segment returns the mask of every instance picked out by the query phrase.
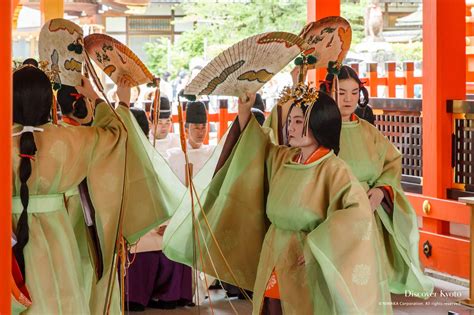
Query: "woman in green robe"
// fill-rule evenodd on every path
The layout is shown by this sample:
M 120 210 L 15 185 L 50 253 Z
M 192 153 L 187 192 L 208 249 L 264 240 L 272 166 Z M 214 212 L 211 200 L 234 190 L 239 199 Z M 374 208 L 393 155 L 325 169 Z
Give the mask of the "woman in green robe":
M 64 195 L 66 210 L 69 215 L 81 257 L 82 273 L 84 288 L 84 294 L 90 310 L 90 314 L 102 313 L 105 306 L 110 274 L 113 269 L 111 265 L 107 267 L 104 273 L 103 257 L 101 240 L 104 240 L 104 232 L 114 235 L 115 231 L 113 226 L 104 226 L 100 221 L 96 222 L 95 218 L 93 218 L 95 209 L 88 214 L 85 213 L 90 210 L 85 211 L 79 190 L 79 185 L 65 192 Z M 68 127 L 87 126 L 94 125 L 92 102 L 77 91 L 76 87 L 62 85 L 57 92 L 57 102 L 61 110 L 62 117 L 60 122 L 61 126 Z M 109 310 L 112 314 L 120 312 L 120 290 L 118 282 L 118 277 L 114 275 L 113 282 L 113 293 L 111 296 L 112 301 Z M 87 189 L 87 177 L 80 184 L 83 190 L 83 198 L 90 198 L 89 192 L 83 189 Z M 91 219 L 86 218 L 90 215 Z
M 354 70 L 347 66 L 342 66 L 339 73 L 338 105 L 342 116 L 342 125 L 339 157 L 347 163 L 367 193 L 372 211 L 374 211 L 377 224 L 383 243 L 382 251 L 387 262 L 386 267 L 389 276 L 390 292 L 397 294 L 404 294 L 408 292 L 416 296 L 428 297 L 433 290 L 433 282 L 423 274 L 419 259 L 419 234 L 416 213 L 407 199 L 401 186 L 402 156 L 393 144 L 375 127 L 364 119 L 359 119 L 354 113 L 358 105 L 363 108 L 367 105 L 369 100 L 368 93 Z M 321 86 L 321 90 L 330 90 L 334 75 L 328 74 L 325 83 Z
M 84 87 L 76 87 L 80 93 L 91 100 L 95 108 L 94 127 L 67 127 L 50 124 L 50 113 L 52 98 L 51 84 L 47 76 L 39 69 L 29 66 L 16 71 L 13 76 L 13 119 L 12 164 L 13 180 L 12 223 L 18 242 L 13 249 L 30 293 L 32 305 L 26 312 L 33 314 L 90 314 L 89 304 L 84 292 L 85 286 L 79 251 L 70 219 L 66 210 L 65 193 L 77 186 L 86 176 L 91 199 L 97 209 L 96 218 L 111 233 L 100 233 L 105 266 L 109 266 L 114 253 L 115 240 L 122 200 L 125 159 L 126 132 L 121 122 L 113 111 L 107 104 L 100 100 L 87 79 L 83 79 Z
M 386 276 L 381 267 L 381 261 L 376 249 L 380 241 L 374 228 L 375 222 L 365 192 L 344 162 L 335 155 L 339 152 L 340 113 L 335 103 L 327 94 L 311 91 L 297 98 L 293 92 L 285 103 L 290 109 L 288 134 L 292 148 L 274 145 L 265 129 L 260 126 L 249 111 L 256 95 L 247 95 L 248 101 L 239 101 L 239 115 L 228 136 L 229 143 L 235 138 L 235 144 L 228 155 L 226 150 L 233 146 L 225 144 L 219 168 L 211 183 L 203 207 L 206 219 L 202 212 L 195 224 L 202 227 L 200 240 L 203 264 L 197 262 L 205 272 L 246 289 L 253 289 L 253 314 L 391 314 L 390 298 Z M 193 263 L 193 236 L 188 223 L 168 225 L 164 241 L 164 252 L 170 259 L 189 264 Z M 218 241 L 219 247 L 213 241 L 214 236 Z
M 94 236 L 98 237 L 96 228 L 96 224 L 92 224 L 92 229 L 87 226 L 78 186 L 65 193 L 65 204 L 74 232 L 81 257 L 82 273 L 84 281 L 84 293 L 87 301 L 89 301 L 93 288 L 97 281 L 94 275 L 94 265 L 89 252 L 90 236 Z M 93 116 L 91 102 L 78 92 L 75 87 L 65 85 L 61 85 L 57 92 L 57 103 L 61 110 L 61 116 L 60 124 L 65 127 L 72 126 L 91 125 Z M 92 254 L 99 257 L 98 252 Z M 89 231 L 95 231 L 94 235 Z

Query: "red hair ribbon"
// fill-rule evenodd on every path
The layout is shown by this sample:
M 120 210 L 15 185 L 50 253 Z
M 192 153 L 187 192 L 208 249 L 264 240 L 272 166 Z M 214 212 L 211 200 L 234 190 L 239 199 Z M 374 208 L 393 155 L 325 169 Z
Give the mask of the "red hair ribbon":
M 359 83 L 359 88 L 361 88 L 365 86 L 366 83 L 367 85 L 367 81 L 362 81 L 362 79 L 360 85 Z
M 70 93 L 70 96 L 76 97 L 75 98 L 76 101 L 84 97 L 82 96 L 84 95 L 77 93 Z
M 23 154 L 19 154 L 20 157 L 23 158 L 27 158 L 34 161 L 35 159 L 34 155 Z
M 326 93 L 327 91 L 329 94 L 330 90 L 330 84 L 332 84 L 332 81 L 326 80 L 320 80 L 319 82 L 324 84 L 326 89 Z

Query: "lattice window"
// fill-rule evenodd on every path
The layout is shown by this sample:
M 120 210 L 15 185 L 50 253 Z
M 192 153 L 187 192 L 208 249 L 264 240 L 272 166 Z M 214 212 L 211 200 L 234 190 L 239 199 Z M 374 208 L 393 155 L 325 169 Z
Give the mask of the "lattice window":
M 422 178 L 422 119 L 418 113 L 385 113 L 381 115 L 376 115 L 376 126 L 398 149 L 402 154 L 402 175 Z
M 464 184 L 467 191 L 474 191 L 474 169 L 473 152 L 474 144 L 473 146 L 474 138 L 474 119 L 455 119 L 455 158 L 454 165 L 455 163 L 454 171 L 455 183 Z
M 168 31 L 172 31 L 171 19 L 164 17 L 128 17 L 129 29 L 130 32 L 141 32 Z

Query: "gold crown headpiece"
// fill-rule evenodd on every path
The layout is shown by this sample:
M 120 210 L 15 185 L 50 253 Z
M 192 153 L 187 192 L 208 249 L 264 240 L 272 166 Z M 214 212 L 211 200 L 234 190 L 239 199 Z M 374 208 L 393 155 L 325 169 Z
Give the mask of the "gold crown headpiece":
M 319 93 L 315 88 L 301 82 L 296 85 L 296 86 L 292 87 L 288 86 L 284 88 L 280 95 L 278 102 L 280 106 L 290 101 L 296 106 L 301 108 L 302 106 L 307 107 L 312 105 L 318 99 Z
M 282 106 L 290 104 L 300 108 L 305 112 L 305 116 L 304 127 L 303 135 L 306 135 L 308 130 L 309 124 L 309 120 L 311 111 L 319 96 L 319 91 L 305 83 L 299 82 L 296 86 L 292 87 L 288 86 L 284 88 L 280 95 L 277 105 Z
M 43 61 L 39 61 L 39 68 L 47 75 L 53 86 L 53 90 L 57 90 L 61 87 L 59 82 L 61 82 L 60 77 L 60 71 L 59 67 L 53 65 L 53 66 L 49 67 L 49 63 L 48 61 L 42 60 Z

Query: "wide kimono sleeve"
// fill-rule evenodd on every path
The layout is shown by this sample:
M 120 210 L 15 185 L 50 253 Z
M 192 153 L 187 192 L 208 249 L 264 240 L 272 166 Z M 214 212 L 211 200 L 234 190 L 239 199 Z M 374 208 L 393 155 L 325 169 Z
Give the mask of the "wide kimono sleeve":
M 279 105 L 277 105 L 272 108 L 270 115 L 266 119 L 263 125 L 269 131 L 270 138 L 273 143 L 282 145 L 286 143 L 287 140 L 284 134 L 285 132 L 285 128 L 282 122 L 282 111 Z
M 103 310 L 109 275 L 113 271 L 112 263 L 115 252 L 115 247 L 123 201 L 123 194 L 125 174 L 127 132 L 121 120 L 108 104 L 102 101 L 97 102 L 94 120 L 92 127 L 68 127 L 64 129 L 69 131 L 68 141 L 74 143 L 70 148 L 74 148 L 67 164 L 70 168 L 66 175 L 59 178 L 72 180 L 80 177 L 79 172 L 85 170 L 80 166 L 85 160 L 87 164 L 87 187 L 94 209 L 100 246 L 102 253 L 104 268 L 102 279 L 96 279 L 97 283 L 92 287 L 90 307 L 92 313 L 97 313 Z M 118 304 L 118 292 L 116 287 L 111 310 L 115 311 Z
M 134 243 L 149 230 L 170 218 L 180 203 L 186 189 L 173 172 L 166 161 L 154 148 L 141 129 L 127 106 L 119 105 L 116 111 L 122 120 L 128 132 L 126 159 L 126 168 L 123 206 L 124 214 L 123 233 L 129 242 Z
M 383 166 L 380 176 L 375 181 L 371 187 L 383 187 L 385 192 L 385 196 L 381 206 L 377 210 L 377 214 L 383 225 L 384 244 L 393 270 L 390 276 L 392 278 L 390 285 L 392 292 L 401 294 L 408 290 L 415 294 L 419 293 L 423 296 L 429 297 L 429 293 L 433 291 L 434 285 L 432 281 L 423 274 L 419 260 L 419 234 L 416 213 L 407 198 L 401 186 L 402 161 L 402 156 L 395 146 L 385 137 L 374 128 L 377 151 Z M 386 194 L 388 186 L 390 193 Z
M 252 116 L 241 135 L 237 119 L 233 124 L 229 133 L 220 159 L 217 165 L 217 171 L 202 199 L 203 214 L 197 202 L 193 208 L 198 218 L 195 222 L 198 238 L 194 237 L 192 216 L 188 215 L 187 221 L 181 217 L 179 225 L 169 224 L 164 236 L 164 252 L 168 258 L 191 266 L 197 264 L 199 269 L 226 282 L 236 283 L 243 288 L 252 289 L 254 283 L 262 244 L 268 225 L 265 213 L 266 183 L 266 161 L 272 146 L 268 136 Z M 193 256 L 193 243 L 197 243 L 196 251 Z
M 329 196 L 329 201 L 326 219 L 307 235 L 307 246 L 305 250 L 305 257 L 315 313 L 330 314 L 391 314 L 390 294 L 387 279 L 379 250 L 380 242 L 374 218 L 372 214 L 366 194 L 355 177 L 351 175 L 341 161 L 330 166 L 338 170 L 321 179 L 321 185 L 327 185 L 325 190 Z
M 84 127 L 74 128 L 67 128 L 71 130 L 77 130 L 82 129 L 78 133 L 74 141 L 78 142 L 83 141 L 81 149 L 75 156 L 79 157 L 90 154 L 87 176 L 87 184 L 92 203 L 94 206 L 99 238 L 102 250 L 105 270 L 111 265 L 112 258 L 114 254 L 115 243 L 122 205 L 122 201 L 125 166 L 125 147 L 127 139 L 127 133 L 121 121 L 110 107 L 104 102 L 99 102 L 96 106 L 93 128 Z M 93 137 L 83 137 L 84 133 L 94 133 Z

